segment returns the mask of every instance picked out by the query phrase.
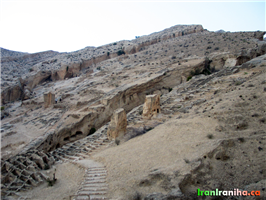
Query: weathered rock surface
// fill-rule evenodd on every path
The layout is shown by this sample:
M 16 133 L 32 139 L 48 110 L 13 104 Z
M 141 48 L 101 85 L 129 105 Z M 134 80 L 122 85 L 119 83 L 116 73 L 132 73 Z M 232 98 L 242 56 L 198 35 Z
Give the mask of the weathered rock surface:
M 150 119 L 151 118 L 161 112 L 160 103 L 160 96 L 156 94 L 152 95 L 147 95 L 145 101 L 144 105 L 143 106 L 143 117 L 146 117 Z
M 11 158 L 1 163 L 1 195 L 4 196 L 23 190 L 27 189 L 33 186 L 36 186 L 48 178 L 40 172 L 40 170 L 49 169 L 55 163 L 54 158 L 50 154 L 46 154 L 41 151 L 32 151 Z
M 250 153 L 241 167 L 241 150 L 247 149 L 258 141 L 258 156 L 263 152 L 264 145 L 265 107 L 263 101 L 265 94 L 265 42 L 260 40 L 264 32 L 215 33 L 203 30 L 202 26 L 175 26 L 163 31 L 129 41 L 122 41 L 100 47 L 89 47 L 72 53 L 39 53 L 40 61 L 37 55 L 32 55 L 33 63 L 24 65 L 31 73 L 21 68 L 9 73 L 6 67 L 2 71 L 2 84 L 1 141 L 2 167 L 3 184 L 2 189 L 4 196 L 33 186 L 46 179 L 40 173 L 55 161 L 75 162 L 80 159 L 85 159 L 107 142 L 113 147 L 96 158 L 105 163 L 108 171 L 107 182 L 110 187 L 108 194 L 110 198 L 126 196 L 123 192 L 133 193 L 130 189 L 142 192 L 142 197 L 153 198 L 193 198 L 194 187 L 208 188 L 214 177 L 218 179 L 217 183 L 223 186 L 227 185 L 222 176 L 204 176 L 201 170 L 213 164 L 213 168 L 206 169 L 207 173 L 216 174 L 223 166 L 229 174 L 235 170 L 226 167 L 238 162 L 238 171 L 244 171 L 243 165 L 250 164 L 248 159 L 256 156 Z M 116 133 L 111 135 L 116 135 L 121 128 L 125 134 L 118 146 L 107 140 L 108 123 L 117 109 L 124 109 L 123 116 L 124 121 Z M 264 160 L 260 157 L 253 168 L 256 172 L 254 179 L 244 183 L 244 178 L 249 179 L 246 175 L 239 179 L 239 188 L 243 188 L 263 178 L 256 170 L 263 167 Z M 54 92 L 58 103 L 45 109 L 45 101 L 43 95 L 50 91 Z M 143 105 L 147 95 L 157 96 L 161 100 L 150 101 L 151 105 Z M 20 65 L 24 63 L 22 57 L 29 60 L 30 56 L 26 54 L 14 53 L 21 60 Z M 16 59 L 10 56 L 4 62 L 12 67 Z M 235 146 L 226 148 L 222 143 L 228 141 L 234 141 Z M 28 177 L 34 172 L 42 178 L 32 180 Z M 205 160 L 204 156 L 215 151 L 215 156 Z M 238 145 L 237 141 L 248 141 L 243 148 Z M 30 160 L 27 171 L 21 169 Z M 160 114 L 155 118 L 151 117 L 157 113 L 157 108 Z M 148 117 L 142 117 L 144 109 Z M 229 179 L 228 174 L 222 174 Z M 255 153 L 255 149 L 249 149 Z
M 262 55 L 240 66 L 226 68 L 207 76 L 196 76 L 184 84 L 180 84 L 169 93 L 161 96 L 161 107 L 163 115 L 170 117 L 166 122 L 145 133 L 120 145 L 116 149 L 111 148 L 97 154 L 98 159 L 107 164 L 109 173 L 107 180 L 109 184 L 109 198 L 115 198 L 122 197 L 128 199 L 138 196 L 145 199 L 197 199 L 197 189 L 206 190 L 230 190 L 234 188 L 245 189 L 257 183 L 263 183 L 265 166 L 264 150 L 266 146 L 265 139 L 265 103 L 260 103 L 266 94 L 264 90 L 266 82 L 265 77 L 266 56 Z M 258 189 L 265 196 L 265 189 L 262 184 L 258 184 Z M 139 126 L 139 118 L 136 118 L 135 126 Z M 181 108 L 187 108 L 188 112 L 182 113 Z M 113 188 L 124 188 L 118 191 Z M 171 108 L 177 105 L 175 111 Z M 235 69 L 240 69 L 236 73 Z
M 107 136 L 109 140 L 118 138 L 119 137 L 123 137 L 125 135 L 127 124 L 127 119 L 125 110 L 122 108 L 115 110 L 110 122 L 107 133 Z
M 241 37 L 235 34 L 238 33 L 210 33 L 204 30 L 201 25 L 177 25 L 159 32 L 146 36 L 141 37 L 131 41 L 124 41 L 96 48 L 90 47 L 71 53 L 59 53 L 50 51 L 26 55 L 23 57 L 19 57 L 23 62 L 22 63 L 28 67 L 19 68 L 14 64 L 7 57 L 1 60 L 2 64 L 2 86 L 2 91 L 7 90 L 12 91 L 16 86 L 16 77 L 22 77 L 26 82 L 26 86 L 32 89 L 38 85 L 46 81 L 51 81 L 62 80 L 69 78 L 80 76 L 82 70 L 88 70 L 90 71 L 94 69 L 103 62 L 118 57 L 119 49 L 124 51 L 128 55 L 142 52 L 150 46 L 155 45 L 163 41 L 174 40 L 179 42 L 179 38 L 185 37 L 189 35 L 195 35 L 200 34 L 203 38 L 202 42 L 203 44 L 205 39 L 207 43 L 201 46 L 203 49 L 205 46 L 207 50 L 205 53 L 201 48 L 199 56 L 207 56 L 218 50 L 231 51 L 230 60 L 227 61 L 226 65 L 232 66 L 235 61 L 231 59 L 237 59 L 237 65 L 241 64 L 259 55 L 263 55 L 265 51 L 265 44 L 262 42 L 255 46 L 254 43 L 259 43 L 252 38 L 260 39 L 263 38 L 264 32 L 251 32 L 241 33 Z M 233 39 L 246 43 L 241 45 L 245 46 L 242 52 L 234 51 L 234 47 L 227 47 L 223 48 L 224 44 L 220 44 L 213 48 L 209 45 L 216 45 L 213 41 L 206 40 L 205 34 L 213 34 L 213 36 L 219 37 L 225 41 L 229 40 L 233 40 L 231 37 L 237 36 Z M 178 55 L 171 57 L 179 60 L 191 56 L 191 51 L 194 51 L 194 45 L 187 44 L 185 39 L 185 43 L 177 45 L 186 48 L 186 52 L 175 53 L 179 50 L 170 53 Z M 11 98 L 8 92 L 2 92 L 2 102 L 4 103 L 17 100 L 18 96 Z M 224 58 L 216 58 L 216 62 L 220 63 L 216 69 L 220 69 L 225 61 Z M 23 63 L 27 59 L 33 59 L 34 62 L 27 63 Z M 6 66 L 14 66 L 15 70 L 10 70 Z M 17 73 L 18 75 L 11 77 L 10 72 Z M 163 53 L 162 49 L 157 49 L 156 53 Z M 135 55 L 135 60 L 139 60 Z M 28 74 L 28 70 L 33 71 Z M 150 53 L 147 50 L 145 54 Z M 218 43 L 221 43 L 220 38 Z M 237 47 L 239 50 L 241 47 Z M 217 44 L 216 37 L 215 40 Z
M 44 99 L 44 107 L 46 108 L 50 106 L 51 105 L 55 104 L 55 94 L 50 92 L 48 93 L 46 93 L 43 95 Z

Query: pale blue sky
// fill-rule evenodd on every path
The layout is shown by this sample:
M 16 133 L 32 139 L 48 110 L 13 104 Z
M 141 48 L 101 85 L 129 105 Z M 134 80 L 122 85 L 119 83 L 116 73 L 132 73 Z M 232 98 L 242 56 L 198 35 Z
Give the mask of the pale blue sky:
M 228 31 L 265 31 L 265 1 L 252 1 L 246 2 L 237 0 L 233 1 L 224 0 L 220 1 L 123 1 L 101 1 L 77 0 L 73 1 L 53 0 L 40 1 L 40 0 L 17 1 L 9 0 L 1 0 L 1 16 L 0 21 L 1 33 L 0 37 L 1 41 L 0 46 L 12 50 L 32 53 L 41 51 L 52 50 L 62 52 L 68 52 L 78 50 L 88 46 L 98 46 L 125 39 L 129 40 L 133 39 L 137 36 L 145 35 L 165 29 L 178 24 L 201 24 L 206 29 L 210 31 L 215 31 L 221 29 Z

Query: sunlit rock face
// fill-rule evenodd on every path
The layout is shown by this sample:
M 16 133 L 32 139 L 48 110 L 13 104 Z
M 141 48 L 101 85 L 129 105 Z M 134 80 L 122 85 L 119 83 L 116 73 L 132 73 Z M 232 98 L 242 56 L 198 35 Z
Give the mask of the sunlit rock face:
M 112 116 L 110 124 L 108 129 L 107 134 L 109 140 L 124 136 L 125 132 L 126 132 L 127 122 L 126 113 L 124 109 L 122 108 L 118 108 L 120 109 L 115 110 L 113 116 Z
M 147 95 L 145 101 L 143 108 L 143 117 L 146 117 L 150 119 L 151 117 L 156 116 L 157 116 L 157 114 L 161 112 L 160 103 L 160 96 L 158 94 L 154 94 L 152 95 Z

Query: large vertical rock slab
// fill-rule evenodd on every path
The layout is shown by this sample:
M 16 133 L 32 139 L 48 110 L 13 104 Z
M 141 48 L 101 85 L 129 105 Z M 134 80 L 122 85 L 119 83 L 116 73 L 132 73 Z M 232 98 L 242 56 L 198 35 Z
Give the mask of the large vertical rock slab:
M 4 100 L 3 95 L 0 95 L 0 106 L 4 105 Z
M 48 93 L 47 93 L 43 95 L 44 97 L 44 106 L 45 108 L 49 107 L 49 106 L 54 104 L 55 102 L 55 94 L 54 94 L 50 92 Z
M 149 119 L 154 116 L 158 116 L 156 115 L 161 112 L 160 103 L 160 96 L 158 94 L 154 94 L 152 95 L 147 95 L 145 101 L 144 105 L 143 106 L 143 112 L 142 116 Z
M 107 135 L 109 140 L 124 136 L 126 132 L 127 123 L 127 119 L 125 110 L 122 108 L 118 108 L 120 109 L 115 110 L 113 116 L 112 116 L 110 124 L 108 128 Z

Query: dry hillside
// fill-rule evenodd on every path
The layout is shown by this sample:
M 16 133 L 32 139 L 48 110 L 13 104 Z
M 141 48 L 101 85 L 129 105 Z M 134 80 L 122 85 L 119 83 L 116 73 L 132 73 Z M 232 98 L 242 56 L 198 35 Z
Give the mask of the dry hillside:
M 210 197 L 197 197 L 197 189 L 206 190 L 231 190 L 235 188 L 243 190 L 260 190 L 261 196 L 248 199 L 263 199 L 266 194 L 265 190 L 266 182 L 266 131 L 266 43 L 263 39 L 264 32 L 211 32 L 198 25 L 177 25 L 161 31 L 129 41 L 120 41 L 98 47 L 87 47 L 76 52 L 60 53 L 51 51 L 32 54 L 8 51 L 2 48 L 1 69 L 1 188 L 2 199 L 85 199 L 89 197 L 93 199 L 143 199 L 147 200 L 158 199 L 214 199 Z M 110 128 L 113 123 L 109 123 L 115 110 L 123 108 L 127 115 L 127 126 L 124 135 L 112 141 L 108 135 Z M 148 118 L 143 116 L 145 97 L 155 93 L 161 100 L 156 115 Z M 242 199 L 239 197 L 216 197 L 215 199 Z M 54 172 L 57 180 L 52 182 Z M 53 186 L 47 188 L 47 182 Z

